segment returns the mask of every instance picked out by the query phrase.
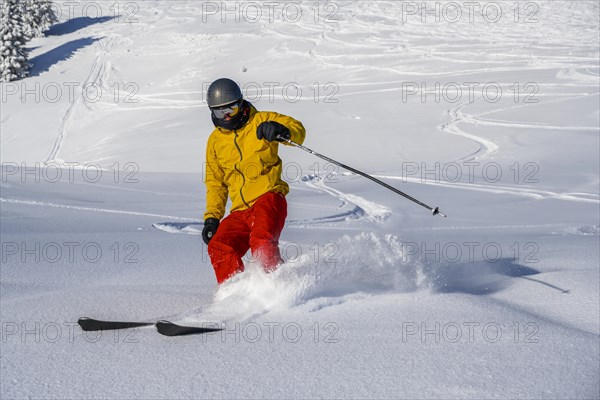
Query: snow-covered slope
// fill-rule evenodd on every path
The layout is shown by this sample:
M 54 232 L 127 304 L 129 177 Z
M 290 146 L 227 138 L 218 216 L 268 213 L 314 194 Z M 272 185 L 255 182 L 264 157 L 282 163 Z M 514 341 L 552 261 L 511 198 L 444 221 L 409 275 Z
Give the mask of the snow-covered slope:
M 98 2 L 58 3 L 62 20 L 44 37 L 31 42 L 32 76 L 20 82 L 1 84 L 1 144 L 1 393 L 5 398 L 600 398 L 600 209 L 600 80 L 599 9 L 596 1 L 479 2 L 410 2 L 378 1 L 243 3 L 157 0 L 125 3 Z M 449 215 L 443 219 L 375 184 L 294 148 L 282 147 L 286 180 L 290 183 L 289 218 L 280 243 L 287 262 L 277 272 L 265 276 L 247 255 L 248 270 L 218 288 L 200 235 L 205 197 L 202 172 L 205 144 L 212 127 L 203 96 L 209 83 L 223 75 L 237 80 L 256 108 L 290 114 L 305 123 L 309 148 L 376 176 Z M 150 327 L 125 332 L 86 334 L 74 323 L 81 316 L 122 320 L 166 319 L 189 324 L 225 324 L 225 332 L 172 339 L 160 336 Z

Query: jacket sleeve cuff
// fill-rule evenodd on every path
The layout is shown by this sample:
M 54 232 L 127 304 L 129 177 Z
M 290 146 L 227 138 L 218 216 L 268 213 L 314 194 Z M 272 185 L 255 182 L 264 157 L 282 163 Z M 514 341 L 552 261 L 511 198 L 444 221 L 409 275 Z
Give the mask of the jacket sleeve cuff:
M 208 211 L 204 213 L 204 220 L 208 219 L 209 218 L 215 218 L 219 220 L 220 221 L 223 217 L 224 213 L 210 212 Z

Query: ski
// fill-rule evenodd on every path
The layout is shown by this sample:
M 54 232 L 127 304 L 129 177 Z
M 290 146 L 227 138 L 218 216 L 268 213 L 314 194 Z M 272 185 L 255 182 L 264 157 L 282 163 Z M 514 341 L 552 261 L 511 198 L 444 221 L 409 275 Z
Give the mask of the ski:
M 115 321 L 109 321 L 92 319 L 92 318 L 83 317 L 78 320 L 78 323 L 83 331 L 95 331 L 112 330 L 127 329 L 146 326 L 154 325 L 154 322 L 137 322 Z
M 156 323 L 156 327 L 158 332 L 163 335 L 168 336 L 180 336 L 198 334 L 202 334 L 224 330 L 221 328 L 214 328 L 191 326 L 186 326 L 175 324 L 169 321 L 161 320 Z
M 215 328 L 179 325 L 165 320 L 161 320 L 155 323 L 153 322 L 141 322 L 115 321 L 99 320 L 86 317 L 82 317 L 77 321 L 83 331 L 94 331 L 117 330 L 134 328 L 155 325 L 159 334 L 166 336 L 180 336 L 215 332 L 223 330 L 222 328 Z

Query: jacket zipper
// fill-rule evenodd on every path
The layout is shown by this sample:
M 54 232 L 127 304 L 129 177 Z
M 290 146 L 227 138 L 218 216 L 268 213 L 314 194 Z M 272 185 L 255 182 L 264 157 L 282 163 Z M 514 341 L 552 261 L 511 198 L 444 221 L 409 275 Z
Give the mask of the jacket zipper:
M 242 190 L 245 184 L 245 177 L 238 167 L 238 164 L 235 164 L 234 167 L 237 172 L 242 176 L 242 185 L 240 188 L 240 195 L 243 202 L 249 209 L 250 207 L 249 205 L 246 201 L 243 195 L 243 194 Z M 243 160 L 243 157 L 242 152 L 237 142 L 238 134 L 237 135 L 237 130 L 234 130 L 234 143 L 239 153 L 240 157 L 240 164 Z

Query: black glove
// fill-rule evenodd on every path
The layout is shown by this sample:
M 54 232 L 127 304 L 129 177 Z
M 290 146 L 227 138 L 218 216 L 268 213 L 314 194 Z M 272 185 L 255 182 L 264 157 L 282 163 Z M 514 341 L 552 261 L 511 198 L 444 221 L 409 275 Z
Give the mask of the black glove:
M 204 227 L 202 231 L 202 237 L 204 242 L 208 245 L 210 241 L 216 232 L 219 225 L 219 220 L 215 218 L 207 218 L 204 222 Z
M 263 139 L 269 142 L 275 141 L 284 141 L 290 138 L 290 132 L 288 128 L 281 124 L 277 122 L 273 121 L 267 121 L 260 124 L 257 129 L 257 137 L 259 140 Z

